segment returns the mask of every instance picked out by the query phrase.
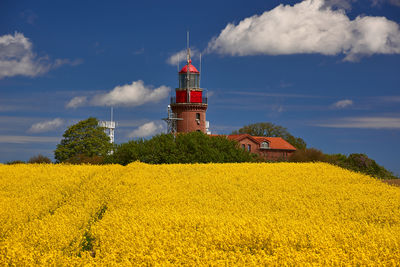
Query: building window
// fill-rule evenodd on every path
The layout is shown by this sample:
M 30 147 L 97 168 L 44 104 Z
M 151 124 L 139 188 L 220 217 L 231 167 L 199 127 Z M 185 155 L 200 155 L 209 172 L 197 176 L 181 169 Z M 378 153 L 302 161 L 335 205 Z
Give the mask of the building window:
M 242 149 L 245 150 L 245 144 L 242 144 Z
M 251 145 L 249 143 L 247 147 L 249 153 L 250 151 L 251 153 Z
M 261 143 L 260 148 L 263 149 L 269 149 L 269 143 L 265 141 Z
M 200 120 L 200 113 L 196 113 L 196 120 Z

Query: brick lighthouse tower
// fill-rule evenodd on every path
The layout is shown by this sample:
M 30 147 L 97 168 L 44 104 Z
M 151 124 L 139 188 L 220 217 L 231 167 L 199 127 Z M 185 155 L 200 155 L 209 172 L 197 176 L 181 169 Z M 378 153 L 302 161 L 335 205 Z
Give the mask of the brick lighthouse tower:
M 169 108 L 169 117 L 171 118 L 169 130 L 171 133 L 178 132 L 188 132 L 199 131 L 207 134 L 208 126 L 206 120 L 207 98 L 203 96 L 203 89 L 201 89 L 199 85 L 200 79 L 200 72 L 192 65 L 190 55 L 190 48 L 187 49 L 187 64 L 178 72 L 179 82 L 179 87 L 175 89 L 175 97 L 171 97 L 171 102 Z

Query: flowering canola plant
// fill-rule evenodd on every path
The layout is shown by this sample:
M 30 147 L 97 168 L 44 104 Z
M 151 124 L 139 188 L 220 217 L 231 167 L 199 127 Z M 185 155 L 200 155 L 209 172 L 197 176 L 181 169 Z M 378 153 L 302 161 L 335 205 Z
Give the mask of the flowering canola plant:
M 136 162 L 126 166 L 55 165 L 35 164 L 0 165 L 0 263 L 6 265 L 154 265 L 241 265 L 252 266 L 268 264 L 275 265 L 398 265 L 400 261 L 400 188 L 387 185 L 373 178 L 324 163 L 271 163 L 150 165 Z

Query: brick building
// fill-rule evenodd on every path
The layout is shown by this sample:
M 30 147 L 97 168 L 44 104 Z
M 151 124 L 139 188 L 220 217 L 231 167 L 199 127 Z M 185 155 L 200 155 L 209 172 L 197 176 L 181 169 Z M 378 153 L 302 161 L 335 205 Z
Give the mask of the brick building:
M 227 138 L 238 142 L 240 147 L 252 153 L 255 153 L 268 160 L 276 161 L 277 160 L 285 160 L 296 151 L 296 148 L 282 138 L 280 137 L 264 137 L 252 136 L 248 134 L 241 134 L 237 135 L 228 135 Z

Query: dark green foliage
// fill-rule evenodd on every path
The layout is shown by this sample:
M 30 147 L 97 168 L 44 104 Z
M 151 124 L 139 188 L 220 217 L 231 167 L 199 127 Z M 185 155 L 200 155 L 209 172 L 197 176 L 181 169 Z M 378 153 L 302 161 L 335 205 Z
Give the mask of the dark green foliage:
M 23 164 L 26 162 L 19 160 L 15 160 L 11 161 L 4 163 L 8 165 L 19 164 Z
M 134 161 L 138 161 L 155 164 L 170 163 L 189 163 L 228 162 L 246 162 L 255 160 L 255 156 L 241 149 L 239 149 L 236 142 L 229 140 L 225 137 L 211 137 L 199 132 L 194 132 L 185 134 L 179 134 L 175 137 L 170 134 L 162 134 L 155 136 L 149 140 L 144 140 L 132 141 L 116 146 L 114 154 L 107 157 L 107 162 L 112 163 L 116 163 L 124 165 Z
M 295 137 L 289 133 L 285 127 L 284 127 L 267 122 L 262 123 L 256 123 L 245 126 L 236 131 L 233 131 L 232 134 L 244 134 L 246 133 L 254 136 L 277 137 L 281 137 L 296 148 L 299 149 L 305 149 L 306 145 L 305 141 L 301 138 Z
M 368 158 L 368 156 L 364 154 L 351 154 L 347 157 L 339 154 L 340 156 L 336 155 L 330 158 L 331 163 L 337 165 L 341 167 L 355 171 L 364 173 L 368 175 L 383 179 L 391 179 L 398 178 L 394 174 L 387 170 L 382 166 L 378 165 L 373 159 Z
M 81 246 L 82 246 L 82 251 L 93 251 L 93 243 L 95 239 L 90 233 L 91 232 L 85 232 L 83 238 Z
M 325 154 L 321 151 L 317 149 L 313 148 L 305 148 L 307 149 L 296 150 L 290 158 L 289 160 L 292 162 L 326 162 L 327 158 Z
M 59 162 L 84 163 L 79 159 L 86 159 L 87 163 L 91 163 L 93 157 L 97 163 L 103 161 L 98 158 L 103 158 L 108 154 L 112 147 L 108 136 L 104 132 L 104 128 L 98 126 L 98 119 L 91 117 L 86 120 L 81 121 L 67 129 L 63 135 L 63 138 L 55 151 L 55 159 Z
M 343 166 L 346 164 L 347 160 L 347 156 L 342 154 L 326 154 L 327 163 L 328 162 L 336 165 Z
M 340 154 L 331 154 L 333 155 L 326 154 L 314 148 L 298 150 L 290 157 L 289 161 L 294 162 L 317 162 L 315 161 L 326 162 L 336 165 L 340 167 L 369 175 L 377 178 L 384 179 L 392 179 L 397 178 L 394 174 L 387 170 L 382 166 L 378 165 L 374 160 L 370 159 L 367 155 L 363 154 L 351 154 L 348 156 Z
M 88 156 L 83 154 L 77 154 L 63 162 L 66 162 L 64 163 L 77 164 L 89 164 L 96 165 L 103 164 L 104 162 L 104 156 L 100 156 L 96 155 L 92 156 Z
M 51 160 L 47 157 L 40 154 L 39 155 L 31 157 L 28 162 L 29 163 L 47 163 L 47 164 L 51 163 Z
M 143 143 L 143 140 L 133 141 L 135 140 L 133 140 L 126 143 L 119 144 L 115 145 L 114 152 L 113 154 L 109 155 L 105 158 L 105 163 L 111 163 L 125 165 L 129 164 L 129 163 L 134 161 L 138 161 L 140 157 L 139 149 L 143 148 L 143 145 L 140 143 Z

